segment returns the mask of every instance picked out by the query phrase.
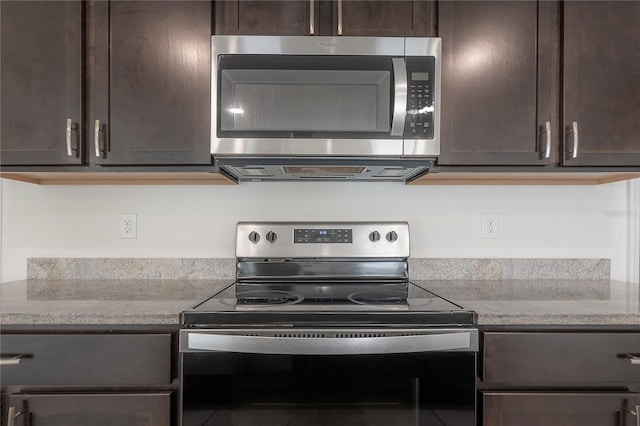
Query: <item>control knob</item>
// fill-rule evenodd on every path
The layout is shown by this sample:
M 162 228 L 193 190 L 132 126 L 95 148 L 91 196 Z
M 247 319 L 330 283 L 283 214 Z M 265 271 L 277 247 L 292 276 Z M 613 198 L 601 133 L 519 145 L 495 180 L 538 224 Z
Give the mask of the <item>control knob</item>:
M 381 237 L 380 238 L 380 233 L 377 231 L 372 231 L 369 235 L 369 237 L 370 241 L 375 242 L 379 241 Z
M 269 231 L 266 235 L 265 237 L 268 242 L 273 243 L 277 240 L 277 235 L 275 232 L 271 231 Z
M 386 236 L 387 241 L 391 242 L 395 242 L 398 238 L 398 236 L 396 232 L 395 231 L 391 231 L 387 233 Z
M 260 235 L 258 232 L 254 231 L 252 231 L 248 236 L 249 241 L 250 241 L 255 244 L 259 242 L 260 240 Z

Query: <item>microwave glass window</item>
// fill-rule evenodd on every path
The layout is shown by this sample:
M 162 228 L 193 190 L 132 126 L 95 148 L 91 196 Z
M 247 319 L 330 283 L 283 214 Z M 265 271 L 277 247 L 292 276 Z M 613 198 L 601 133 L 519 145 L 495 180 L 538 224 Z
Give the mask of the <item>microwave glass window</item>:
M 350 70 L 289 70 L 267 69 L 259 70 L 230 69 L 221 71 L 220 112 L 221 131 L 291 131 L 388 132 L 390 127 L 391 72 L 381 70 L 358 71 Z

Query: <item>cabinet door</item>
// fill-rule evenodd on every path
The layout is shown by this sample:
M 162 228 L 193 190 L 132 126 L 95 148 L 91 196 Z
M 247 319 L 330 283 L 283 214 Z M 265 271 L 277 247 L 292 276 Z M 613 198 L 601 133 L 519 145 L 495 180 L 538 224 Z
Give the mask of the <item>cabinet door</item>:
M 45 426 L 110 426 L 114 425 L 123 426 L 171 426 L 170 393 L 144 394 L 96 394 L 84 393 L 82 394 L 46 394 L 12 395 L 8 397 L 7 406 L 7 417 L 13 417 L 16 426 L 30 425 Z
M 269 35 L 324 35 L 365 36 L 426 36 L 435 34 L 435 21 L 432 16 L 435 2 L 420 0 L 413 1 L 409 0 L 390 1 L 378 0 L 335 0 L 331 2 L 323 0 L 302 0 L 268 1 L 236 0 L 216 2 L 215 17 L 216 34 Z
M 169 385 L 171 381 L 171 336 L 167 334 L 0 334 L 0 344 L 3 358 L 14 358 L 19 362 L 0 367 L 0 374 L 4 385 L 39 385 L 116 386 Z
M 542 29 L 554 19 L 556 13 L 552 2 L 516 1 L 459 1 L 453 2 L 445 1 L 438 4 L 438 26 L 443 48 L 442 77 L 441 152 L 438 164 L 447 165 L 542 165 L 550 163 L 553 157 L 552 141 L 553 125 L 551 86 L 553 73 L 550 31 Z M 547 132 L 547 121 L 552 131 Z
M 0 84 L 2 88 L 0 110 L 1 136 L 1 165 L 61 165 L 82 163 L 83 155 L 81 144 L 82 138 L 82 30 L 83 4 L 77 1 L 61 2 L 44 1 L 40 2 L 2 1 L 0 7 L 1 46 L 0 51 Z M 67 120 L 71 125 L 67 136 Z
M 210 164 L 210 66 L 211 4 L 203 1 L 164 1 L 160 2 L 140 1 L 95 2 L 92 10 L 94 22 L 95 52 L 92 93 L 93 101 L 90 128 L 92 132 L 92 157 L 98 165 L 141 165 Z
M 236 0 L 234 1 L 217 1 L 215 8 L 215 33 L 223 35 L 309 35 L 318 34 L 319 0 L 289 0 L 285 1 L 279 0 Z
M 640 405 L 640 395 L 625 393 L 598 393 L 528 392 L 483 392 L 483 426 L 615 426 L 636 424 L 636 417 L 630 411 L 636 412 L 636 406 Z
M 564 154 L 564 165 L 639 166 L 640 160 L 640 1 L 570 1 L 564 3 Z
M 640 366 L 635 364 L 634 357 L 640 353 L 640 333 L 588 333 L 484 332 L 482 381 L 486 384 L 510 383 L 542 386 L 549 385 L 583 385 L 588 384 L 605 386 L 615 383 L 623 384 L 640 383 Z
M 334 7 L 332 23 L 332 34 L 348 36 L 431 36 L 435 35 L 434 21 L 431 14 L 434 9 L 434 2 L 421 0 L 412 1 L 396 0 L 398 1 L 334 0 Z

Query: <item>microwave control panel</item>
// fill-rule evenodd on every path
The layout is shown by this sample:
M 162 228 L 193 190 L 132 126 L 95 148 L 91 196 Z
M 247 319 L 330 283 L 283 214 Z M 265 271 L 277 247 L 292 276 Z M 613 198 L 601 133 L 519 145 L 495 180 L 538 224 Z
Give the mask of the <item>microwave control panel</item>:
M 405 138 L 416 139 L 433 139 L 434 135 L 434 118 L 435 108 L 434 103 L 435 95 L 434 91 L 435 71 L 435 58 L 430 56 L 425 57 L 406 57 L 407 79 L 407 114 L 404 134 Z

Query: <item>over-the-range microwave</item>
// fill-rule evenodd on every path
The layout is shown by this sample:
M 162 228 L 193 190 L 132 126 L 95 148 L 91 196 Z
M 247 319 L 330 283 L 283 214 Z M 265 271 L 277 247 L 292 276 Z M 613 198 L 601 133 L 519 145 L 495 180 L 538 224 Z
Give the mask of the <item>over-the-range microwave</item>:
M 276 36 L 212 36 L 212 98 L 211 153 L 221 171 L 238 180 L 374 180 L 409 181 L 427 172 L 440 152 L 440 102 L 441 38 Z

